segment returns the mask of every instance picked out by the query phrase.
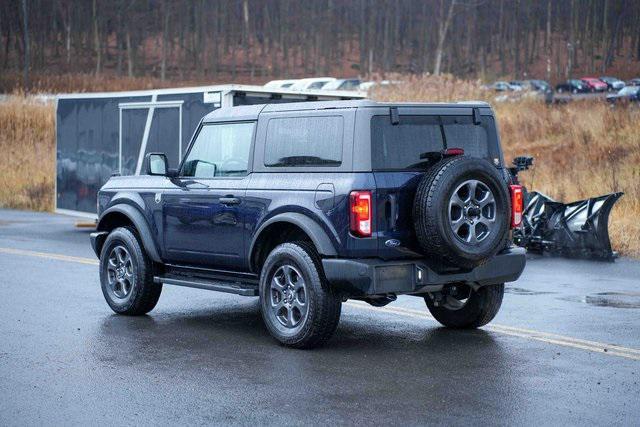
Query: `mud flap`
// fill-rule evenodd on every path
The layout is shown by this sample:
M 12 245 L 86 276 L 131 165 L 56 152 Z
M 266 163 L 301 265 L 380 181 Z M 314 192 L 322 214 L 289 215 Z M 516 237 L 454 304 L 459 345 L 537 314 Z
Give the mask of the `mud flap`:
M 525 248 L 530 251 L 542 253 L 546 252 L 567 257 L 595 259 L 610 261 L 614 260 L 617 255 L 612 249 L 608 232 L 608 222 L 611 209 L 623 193 L 618 192 L 565 204 L 555 201 L 542 193 L 532 192 L 527 195 L 522 227 L 515 229 L 513 235 L 514 243 Z

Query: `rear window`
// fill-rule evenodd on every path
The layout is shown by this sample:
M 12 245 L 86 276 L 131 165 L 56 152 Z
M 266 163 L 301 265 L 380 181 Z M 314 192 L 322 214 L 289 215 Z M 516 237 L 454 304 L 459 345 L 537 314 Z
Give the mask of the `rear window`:
M 424 153 L 438 152 L 446 148 L 462 148 L 468 156 L 479 158 L 486 158 L 497 157 L 497 143 L 495 150 L 489 142 L 496 138 L 492 118 L 482 117 L 482 125 L 473 125 L 472 116 L 400 116 L 400 123 L 392 126 L 389 115 L 372 117 L 372 166 L 374 170 L 389 170 L 422 169 L 428 161 Z
M 465 154 L 471 157 L 480 158 L 489 158 L 488 141 L 487 131 L 485 127 L 481 125 L 474 125 L 473 120 L 471 116 L 455 116 L 453 117 L 442 117 L 442 121 L 446 142 L 448 148 L 463 148 Z
M 265 166 L 275 167 L 316 166 L 340 166 L 342 161 L 343 120 L 342 116 L 322 116 L 317 117 L 275 118 L 268 121 L 265 149 Z
M 399 125 L 392 125 L 389 116 L 373 116 L 372 121 L 372 161 L 374 169 L 403 169 L 420 166 L 416 163 L 422 162 L 420 155 L 425 152 L 440 151 L 444 148 L 444 142 L 438 116 L 401 116 Z

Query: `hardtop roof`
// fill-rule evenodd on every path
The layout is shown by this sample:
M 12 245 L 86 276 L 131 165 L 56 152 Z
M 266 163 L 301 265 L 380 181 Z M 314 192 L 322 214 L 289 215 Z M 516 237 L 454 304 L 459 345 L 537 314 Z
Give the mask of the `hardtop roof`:
M 418 108 L 422 107 L 453 108 L 459 108 L 463 107 L 472 108 L 491 108 L 488 103 L 481 101 L 469 101 L 445 103 L 432 103 L 404 102 L 400 103 L 388 102 L 378 102 L 367 99 L 360 99 L 358 100 L 347 100 L 304 102 L 280 103 L 238 106 L 216 109 L 205 116 L 203 120 L 205 122 L 241 120 L 256 120 L 260 113 L 282 112 L 289 111 L 300 111 L 359 108 L 374 108 L 405 107 Z

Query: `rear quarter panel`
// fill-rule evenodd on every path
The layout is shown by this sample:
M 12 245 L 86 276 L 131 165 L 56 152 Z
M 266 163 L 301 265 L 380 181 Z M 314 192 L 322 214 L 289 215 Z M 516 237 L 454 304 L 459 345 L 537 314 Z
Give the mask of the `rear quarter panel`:
M 372 173 L 330 173 L 326 172 L 318 173 L 303 172 L 293 173 L 289 172 L 261 173 L 252 173 L 246 196 L 245 212 L 248 241 L 252 241 L 257 231 L 264 222 L 281 213 L 294 212 L 303 214 L 319 224 L 331 240 L 339 257 L 376 257 L 377 247 L 376 238 L 356 238 L 349 233 L 349 193 L 355 189 L 375 191 L 375 181 Z M 374 206 L 374 219 L 376 214 Z

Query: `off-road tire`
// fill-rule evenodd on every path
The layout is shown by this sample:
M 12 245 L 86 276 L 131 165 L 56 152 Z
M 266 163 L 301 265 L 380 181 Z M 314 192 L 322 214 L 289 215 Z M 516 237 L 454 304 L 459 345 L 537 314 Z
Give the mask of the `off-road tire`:
M 444 159 L 430 168 L 418 185 L 413 206 L 413 220 L 417 239 L 425 255 L 434 261 L 434 267 L 439 268 L 455 267 L 469 269 L 484 264 L 506 246 L 509 233 L 510 219 L 510 199 L 505 181 L 498 171 L 489 161 L 465 156 L 456 156 Z M 496 209 L 494 231 L 481 242 L 472 243 L 460 241 L 454 233 L 449 222 L 449 201 L 458 185 L 469 179 L 478 180 L 487 186 L 494 196 Z
M 105 241 L 100 256 L 100 277 L 102 291 L 106 301 L 113 311 L 119 314 L 136 316 L 148 313 L 156 306 L 162 291 L 162 284 L 156 284 L 153 280 L 153 267 L 152 262 L 146 254 L 134 229 L 127 227 L 119 227 L 110 232 Z M 119 245 L 124 247 L 129 253 L 132 261 L 134 282 L 127 298 L 117 299 L 109 288 L 107 266 L 109 256 L 114 248 Z
M 471 294 L 466 303 L 463 307 L 456 310 L 452 310 L 442 306 L 435 306 L 431 297 L 426 296 L 425 301 L 428 308 L 433 317 L 440 323 L 446 327 L 458 329 L 468 329 L 481 327 L 489 323 L 496 315 L 500 309 L 504 293 L 504 284 L 496 284 L 483 286 L 476 291 L 471 291 Z
M 284 345 L 295 348 L 311 348 L 319 346 L 329 340 L 337 328 L 340 318 L 342 301 L 340 296 L 332 288 L 324 276 L 320 258 L 312 244 L 304 241 L 298 241 L 281 244 L 273 249 L 264 262 L 261 273 L 259 286 L 261 311 L 265 325 L 273 337 Z M 305 282 L 308 306 L 306 316 L 298 327 L 287 330 L 283 325 L 279 324 L 272 312 L 270 296 L 272 279 L 278 268 L 284 265 L 291 265 L 299 270 Z

